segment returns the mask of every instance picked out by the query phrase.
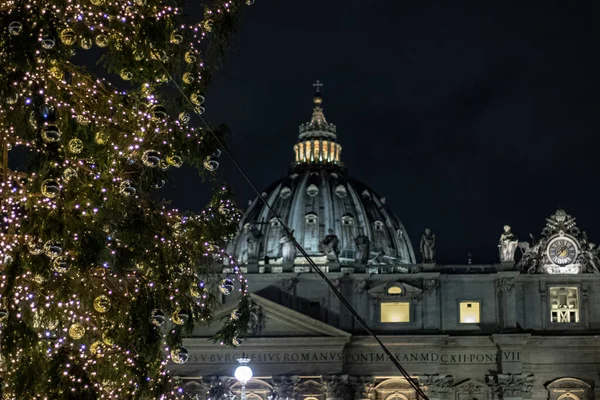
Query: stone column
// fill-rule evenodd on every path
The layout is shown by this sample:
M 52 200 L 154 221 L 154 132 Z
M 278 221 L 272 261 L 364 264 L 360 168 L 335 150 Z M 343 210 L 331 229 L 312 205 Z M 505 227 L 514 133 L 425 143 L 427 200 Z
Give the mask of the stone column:
M 421 388 L 423 390 L 430 400 L 449 400 L 454 398 L 454 378 L 449 375 L 425 375 L 418 377 L 418 381 Z

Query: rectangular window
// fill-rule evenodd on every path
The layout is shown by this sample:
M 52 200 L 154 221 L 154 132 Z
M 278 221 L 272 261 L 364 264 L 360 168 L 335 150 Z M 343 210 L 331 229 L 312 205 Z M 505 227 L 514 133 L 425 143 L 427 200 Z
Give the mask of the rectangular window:
M 410 302 L 386 302 L 381 304 L 381 323 L 405 323 L 410 322 Z
M 551 322 L 560 324 L 563 323 L 579 323 L 579 312 L 578 289 L 575 287 L 551 287 L 549 291 L 550 293 Z
M 480 301 L 462 301 L 459 303 L 460 323 L 467 324 L 473 324 L 480 323 Z

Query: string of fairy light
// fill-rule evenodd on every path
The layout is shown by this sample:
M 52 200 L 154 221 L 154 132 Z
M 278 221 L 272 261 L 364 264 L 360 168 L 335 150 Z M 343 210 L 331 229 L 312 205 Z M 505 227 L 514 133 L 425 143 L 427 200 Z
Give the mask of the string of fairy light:
M 30 0 L 22 2 L 5 2 L 0 8 L 7 29 L 0 34 L 0 63 L 4 69 L 0 123 L 3 179 L 0 188 L 2 227 L 0 234 L 0 328 L 3 336 L 13 334 L 2 327 L 23 329 L 16 341 L 31 339 L 32 347 L 18 346 L 0 362 L 3 396 L 14 397 L 21 368 L 64 357 L 60 373 L 69 386 L 56 388 L 52 377 L 38 381 L 29 398 L 42 399 L 93 389 L 99 399 L 135 398 L 148 386 L 151 393 L 165 380 L 171 389 L 160 398 L 184 398 L 183 390 L 167 376 L 167 362 L 184 363 L 190 356 L 179 340 L 182 327 L 211 319 L 211 306 L 216 300 L 211 288 L 226 296 L 236 290 L 234 280 L 199 276 L 197 270 L 198 260 L 210 265 L 223 260 L 232 267 L 242 295 L 238 309 L 232 313 L 224 328 L 234 332 L 226 344 L 239 345 L 242 338 L 234 333 L 247 323 L 247 282 L 234 260 L 212 239 L 201 233 L 206 230 L 235 226 L 241 216 L 230 201 L 227 188 L 221 187 L 211 205 L 195 216 L 186 216 L 175 209 L 153 207 L 149 195 L 164 185 L 167 169 L 181 167 L 193 149 L 207 147 L 204 132 L 189 126 L 190 114 L 183 109 L 173 121 L 156 93 L 171 76 L 154 67 L 157 62 L 173 71 L 182 63 L 181 83 L 194 113 L 203 114 L 206 67 L 201 56 L 201 47 L 227 14 L 237 13 L 240 1 L 220 1 L 206 12 L 202 22 L 194 25 L 178 23 L 183 18 L 181 9 L 150 0 L 120 1 L 99 0 L 52 2 L 45 0 Z M 145 377 L 135 373 L 144 361 L 132 345 L 137 327 L 130 324 L 135 310 L 128 306 L 143 301 L 155 303 L 164 298 L 163 305 L 151 310 L 148 320 L 159 337 L 165 356 L 144 366 Z M 70 63 L 76 47 L 85 51 L 95 46 L 106 49 L 113 59 L 111 67 L 124 81 L 145 81 L 140 92 L 123 92 Z M 127 218 L 123 210 L 145 220 L 147 231 L 160 227 L 145 250 L 119 233 L 128 231 L 111 218 L 118 215 Z M 43 162 L 38 172 L 22 173 L 8 170 L 7 151 L 22 146 Z M 209 173 L 218 169 L 220 151 L 212 147 L 200 162 Z M 104 247 L 98 260 L 88 258 L 88 252 L 101 232 Z M 129 269 L 114 266 L 128 263 L 119 259 L 121 252 L 142 258 Z M 45 225 L 44 220 L 56 221 L 58 215 L 64 215 L 62 236 L 52 237 L 59 228 Z M 169 31 L 160 39 L 150 40 L 145 36 L 161 27 Z M 42 392 L 43 388 L 60 391 L 52 394 Z

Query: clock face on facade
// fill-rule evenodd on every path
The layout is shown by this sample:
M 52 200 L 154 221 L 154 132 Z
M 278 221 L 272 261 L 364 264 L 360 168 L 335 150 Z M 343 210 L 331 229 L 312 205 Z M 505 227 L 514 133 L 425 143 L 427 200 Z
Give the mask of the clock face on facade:
M 559 238 L 552 239 L 548 245 L 547 253 L 550 260 L 553 264 L 561 266 L 565 266 L 574 263 L 578 254 L 577 246 L 575 242 L 571 239 L 566 237 L 557 237 Z

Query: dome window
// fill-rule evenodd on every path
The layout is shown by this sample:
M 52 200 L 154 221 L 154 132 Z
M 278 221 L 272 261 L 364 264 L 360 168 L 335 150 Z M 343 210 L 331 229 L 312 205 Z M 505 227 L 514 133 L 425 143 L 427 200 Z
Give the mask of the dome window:
M 347 193 L 347 192 L 346 188 L 342 185 L 338 185 L 335 190 L 335 194 L 340 198 L 342 198 L 346 197 Z
M 371 195 L 368 190 L 364 190 L 362 193 L 362 197 L 366 199 L 370 199 L 371 197 Z
M 384 225 L 382 221 L 375 221 L 374 224 L 375 231 L 382 232 L 384 229 Z
M 269 222 L 271 227 L 274 228 L 279 226 L 279 220 L 276 217 L 272 218 Z
M 402 287 L 393 285 L 395 286 L 390 286 L 387 290 L 387 294 L 390 295 L 401 295 L 403 294 L 403 290 Z
M 341 220 L 343 226 L 349 226 L 353 225 L 353 217 L 348 215 L 344 215 Z
M 310 184 L 307 189 L 307 192 L 308 196 L 313 197 L 318 196 L 316 195 L 320 192 L 319 191 L 318 187 L 314 184 Z
M 284 199 L 289 198 L 291 194 L 291 190 L 289 187 L 285 187 L 281 189 L 280 193 L 280 197 Z
M 308 225 L 316 225 L 318 220 L 318 219 L 317 215 L 313 213 L 310 213 L 305 216 L 305 223 Z

